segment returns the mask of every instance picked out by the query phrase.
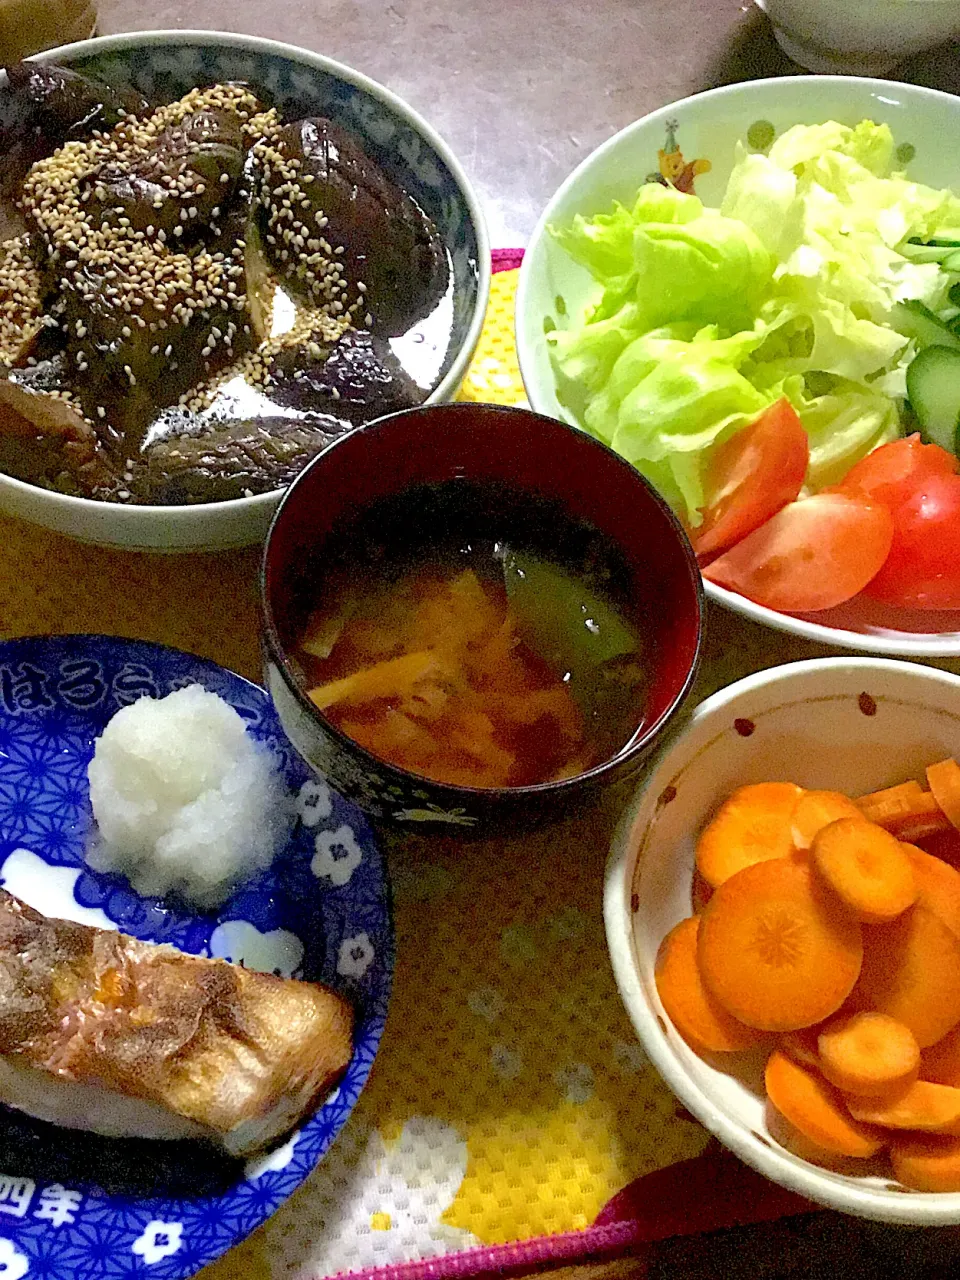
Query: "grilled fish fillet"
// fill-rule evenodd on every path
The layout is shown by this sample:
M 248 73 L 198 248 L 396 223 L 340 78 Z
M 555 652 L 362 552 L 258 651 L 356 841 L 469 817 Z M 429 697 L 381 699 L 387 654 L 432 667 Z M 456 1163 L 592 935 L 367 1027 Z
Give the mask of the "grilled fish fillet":
M 213 1139 L 233 1155 L 246 1155 L 270 1144 L 297 1123 L 343 1074 L 352 1054 L 352 1009 L 339 995 L 321 985 L 259 973 L 221 960 L 196 957 L 114 932 L 45 917 L 0 888 L 0 1101 L 47 1121 L 115 1136 Z

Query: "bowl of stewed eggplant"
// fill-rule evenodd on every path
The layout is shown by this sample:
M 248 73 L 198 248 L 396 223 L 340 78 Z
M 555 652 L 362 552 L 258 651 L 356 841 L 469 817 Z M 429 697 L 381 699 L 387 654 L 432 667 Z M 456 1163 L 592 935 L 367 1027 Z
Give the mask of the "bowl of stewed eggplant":
M 482 326 L 489 281 L 489 251 L 478 203 L 457 161 L 429 125 L 389 91 L 346 67 L 306 51 L 249 37 L 199 32 L 150 32 L 84 41 L 7 68 L 0 94 L 0 135 L 5 155 L 0 242 L 0 509 L 83 540 L 120 547 L 162 550 L 216 549 L 260 540 L 281 493 L 304 465 L 336 437 L 384 414 L 453 397 Z

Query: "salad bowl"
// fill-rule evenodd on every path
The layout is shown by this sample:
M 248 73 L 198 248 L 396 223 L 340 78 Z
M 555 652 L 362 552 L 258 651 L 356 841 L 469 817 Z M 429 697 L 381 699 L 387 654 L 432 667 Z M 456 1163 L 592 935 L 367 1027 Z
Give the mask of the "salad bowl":
M 553 353 L 557 345 L 581 332 L 604 292 L 597 276 L 573 258 L 557 237 L 582 218 L 592 234 L 617 201 L 631 211 L 642 186 L 656 200 L 656 182 L 669 202 L 677 192 L 698 197 L 707 211 L 719 209 L 739 154 L 761 161 L 792 126 L 816 126 L 832 120 L 853 128 L 865 119 L 890 128 L 893 141 L 892 166 L 910 181 L 960 193 L 960 155 L 940 145 L 960 124 L 960 100 L 950 95 L 910 85 L 854 77 L 800 76 L 732 85 L 673 103 L 627 127 L 595 150 L 565 181 L 543 212 L 525 257 L 518 289 L 516 323 L 520 368 L 532 408 L 583 428 L 585 396 L 593 357 L 604 353 L 580 343 L 562 378 Z M 960 611 L 898 607 L 858 594 L 849 602 L 808 612 L 780 612 L 708 579 L 707 597 L 764 625 L 829 646 L 917 658 L 960 656 Z M 912 428 L 903 412 L 903 370 L 898 385 L 878 402 L 889 416 L 861 453 Z M 816 430 L 822 456 L 839 456 L 847 446 L 852 419 L 841 413 Z M 655 298 L 674 294 L 674 277 L 649 274 L 639 282 L 638 291 Z M 755 318 L 748 299 L 743 300 L 739 318 L 725 327 L 719 314 L 720 336 L 752 328 Z M 724 287 L 721 271 L 717 287 L 720 311 L 738 292 Z M 876 207 L 876 218 L 900 217 L 896 209 Z M 854 365 L 862 356 L 855 337 L 850 348 Z M 670 315 L 658 317 L 654 324 L 670 325 Z M 680 447 L 696 451 L 688 439 Z M 838 484 L 842 470 L 828 481 Z M 872 391 L 889 385 L 882 379 Z M 714 393 L 705 382 L 704 396 Z
M 651 1062 L 685 1107 L 743 1161 L 782 1187 L 835 1210 L 874 1220 L 919 1225 L 960 1224 L 960 1193 L 912 1191 L 893 1178 L 886 1159 L 847 1160 L 830 1169 L 812 1163 L 782 1144 L 775 1119 L 764 1106 L 763 1061 L 739 1054 L 736 1068 L 725 1069 L 695 1054 L 669 1022 L 656 988 L 654 968 L 660 942 L 675 925 L 690 915 L 696 837 L 734 787 L 765 781 L 783 781 L 855 796 L 923 775 L 928 763 L 960 753 L 960 679 L 952 674 L 889 659 L 850 656 L 791 663 L 742 679 L 705 700 L 660 754 L 626 812 L 613 841 L 605 877 L 604 904 L 606 934 L 615 978 L 629 1017 Z

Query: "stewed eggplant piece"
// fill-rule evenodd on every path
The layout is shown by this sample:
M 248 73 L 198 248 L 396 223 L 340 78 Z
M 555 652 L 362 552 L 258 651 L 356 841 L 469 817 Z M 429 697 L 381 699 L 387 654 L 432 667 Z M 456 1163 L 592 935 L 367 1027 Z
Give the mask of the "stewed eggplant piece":
M 331 416 L 312 414 L 297 418 L 278 415 L 252 418 L 210 426 L 204 421 L 200 430 L 188 427 L 182 434 L 156 442 L 133 466 L 126 485 L 134 502 L 156 504 L 186 504 L 238 498 L 271 491 L 290 483 L 307 462 L 349 427 Z
M 450 284 L 450 262 L 437 230 L 408 194 L 392 183 L 353 137 L 326 119 L 285 123 L 246 84 L 226 83 L 193 90 L 180 100 L 153 109 L 65 69 L 27 65 L 12 71 L 9 97 L 43 126 L 29 144 L 42 152 L 24 176 L 16 206 L 26 228 L 0 251 L 0 470 L 33 483 L 86 497 L 132 503 L 197 503 L 240 497 L 282 488 L 327 443 L 359 423 L 421 403 L 430 390 L 409 377 L 390 342 L 435 309 Z
M 385 341 L 364 330 L 348 329 L 331 348 L 324 358 L 317 359 L 289 347 L 278 353 L 271 366 L 273 385 L 271 398 L 278 404 L 300 410 L 317 410 L 322 406 L 352 425 L 358 425 L 384 415 L 413 407 L 422 401 L 422 392 L 405 372 Z
M 0 383 L 0 470 L 41 486 L 80 496 L 93 497 L 116 487 L 117 471 L 100 438 L 74 401 L 64 394 L 65 380 L 64 357 L 60 355 L 11 372 Z
M 218 218 L 231 202 L 244 165 L 245 149 L 241 118 L 237 110 L 211 109 L 194 111 L 171 123 L 148 145 L 106 161 L 94 178 L 90 214 L 119 225 L 124 218 L 133 229 L 152 236 L 161 229 L 169 240 L 180 227 L 181 247 L 216 232 Z
M 285 125 L 270 150 L 271 163 L 263 184 L 261 199 L 266 211 L 267 239 L 274 263 L 284 275 L 302 282 L 315 297 L 322 297 L 329 277 L 311 270 L 311 254 L 333 259 L 341 277 L 351 283 L 347 294 L 361 321 L 385 335 L 398 336 L 433 310 L 448 285 L 449 271 L 445 250 L 435 227 L 410 195 L 393 183 L 350 134 L 327 118 L 308 118 Z M 307 255 L 290 251 L 306 247 Z
M 0 190 L 6 197 L 15 192 L 32 164 L 53 152 L 69 140 L 88 137 L 94 129 L 111 130 L 129 113 L 136 115 L 147 110 L 147 103 L 136 90 L 115 88 L 98 79 L 56 64 L 24 61 L 6 66 L 7 91 L 0 95 L 0 143 L 4 156 Z

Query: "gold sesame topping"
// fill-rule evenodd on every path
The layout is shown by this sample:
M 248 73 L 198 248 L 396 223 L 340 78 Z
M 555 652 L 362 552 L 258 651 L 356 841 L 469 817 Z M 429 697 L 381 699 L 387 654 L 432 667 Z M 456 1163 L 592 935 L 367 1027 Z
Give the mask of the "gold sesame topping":
M 10 367 L 30 345 L 48 318 L 43 315 L 40 277 L 29 251 L 28 238 L 24 235 L 0 245 L 0 367 Z
M 224 383 L 238 374 L 254 386 L 269 387 L 274 359 L 287 348 L 301 348 L 309 359 L 321 361 L 366 305 L 362 284 L 352 305 L 343 265 L 344 249 L 322 237 L 329 220 L 309 193 L 314 178 L 287 149 L 276 110 L 262 111 L 252 93 L 235 84 L 197 90 L 141 118 L 129 115 L 111 132 L 68 143 L 33 167 L 24 183 L 22 206 L 36 228 L 68 302 L 70 330 L 83 339 L 92 326 L 92 345 L 78 354 L 76 366 L 82 373 L 107 350 L 131 387 L 152 382 L 155 369 L 178 370 L 174 344 L 187 329 L 197 344 L 190 349 L 208 376 L 178 396 L 180 405 L 194 412 L 208 407 Z M 214 251 L 197 242 L 197 222 L 219 238 L 220 203 L 205 213 L 214 200 L 227 201 L 232 175 L 216 171 L 203 182 L 193 171 L 167 171 L 161 164 L 149 169 L 149 182 L 163 193 L 146 204 L 160 213 L 149 222 L 120 203 L 115 175 L 155 155 L 158 136 L 199 111 L 231 111 L 237 116 L 254 175 L 253 203 L 270 248 L 268 271 L 275 287 L 279 270 L 301 296 L 291 328 L 248 349 L 264 335 L 261 327 L 246 322 L 255 303 L 248 296 L 248 237 Z M 8 245 L 0 265 L 0 363 L 12 362 L 5 343 L 14 332 L 20 344 L 31 323 L 40 326 L 39 277 L 26 251 L 17 262 Z M 15 267 L 33 272 L 23 285 L 23 305 L 14 287 Z M 177 217 L 170 231 L 157 225 L 174 211 Z M 101 404 L 88 407 L 102 421 L 109 411 Z M 167 390 L 172 399 L 184 385 L 184 377 Z M 136 331 L 147 329 L 158 338 L 143 340 Z M 22 308 L 15 320 L 8 319 L 17 304 Z M 142 364 L 147 352 L 155 363 Z M 206 204 L 197 206 L 209 188 Z

